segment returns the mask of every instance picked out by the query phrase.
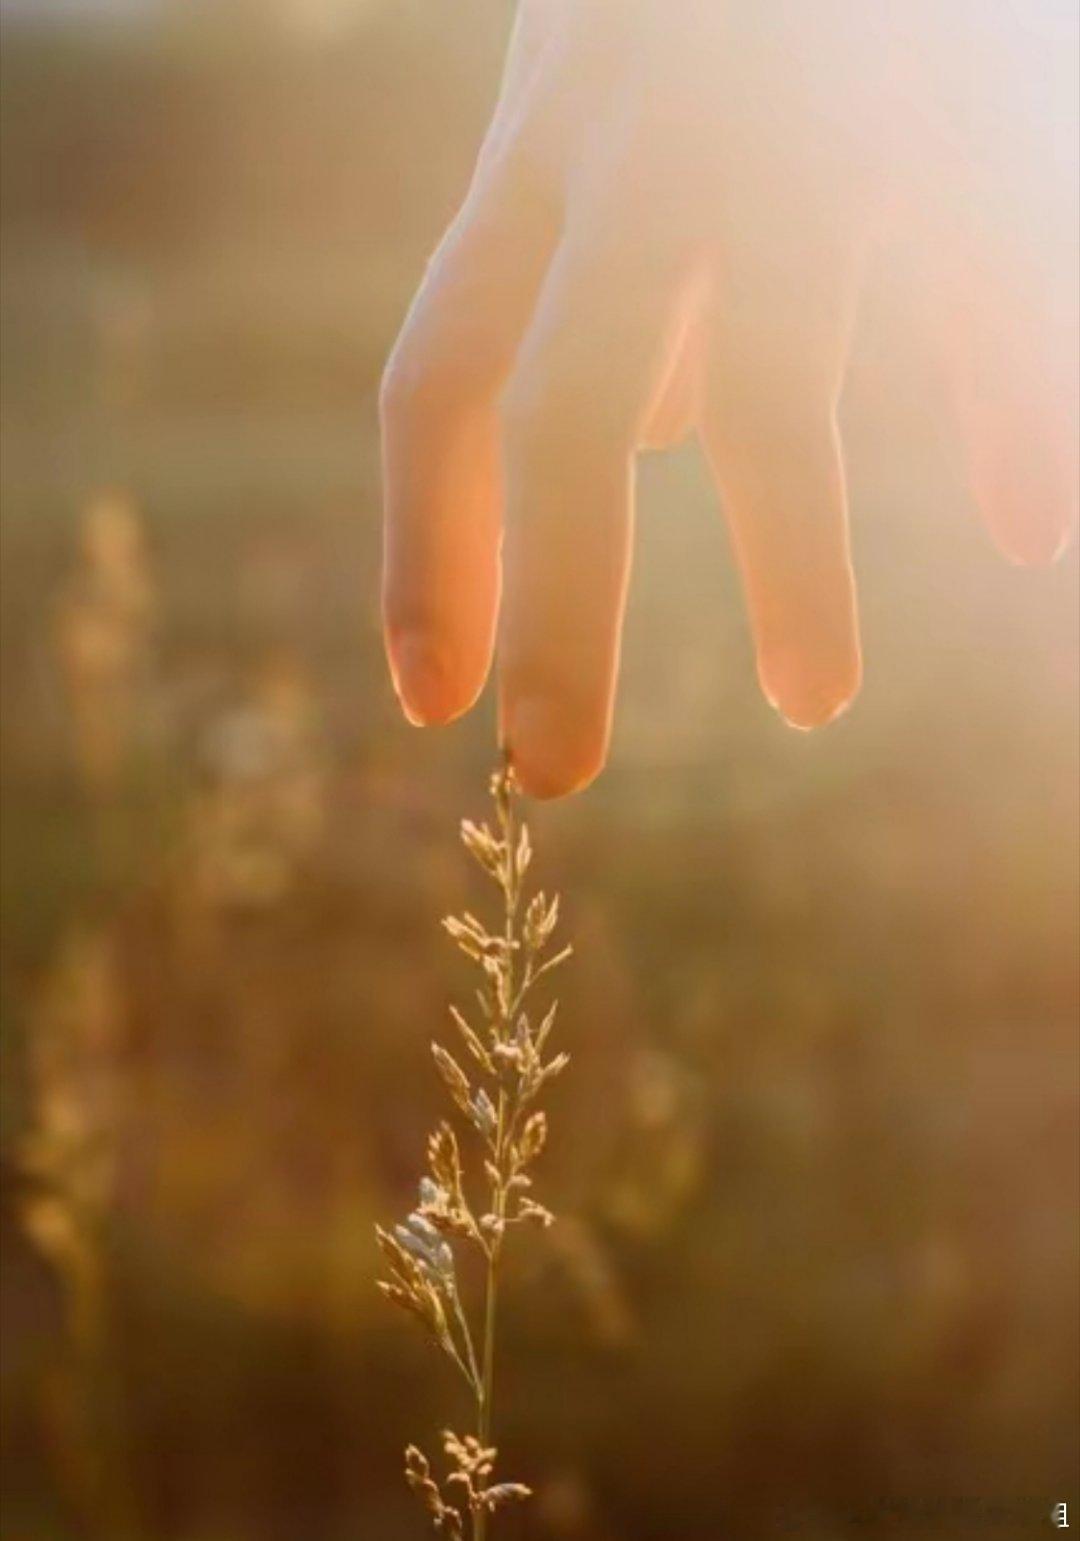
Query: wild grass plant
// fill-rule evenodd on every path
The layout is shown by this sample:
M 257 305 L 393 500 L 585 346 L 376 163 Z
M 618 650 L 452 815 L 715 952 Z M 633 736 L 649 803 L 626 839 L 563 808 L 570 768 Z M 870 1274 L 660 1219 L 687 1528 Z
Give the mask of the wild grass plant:
M 431 1044 L 435 1064 L 468 1138 L 463 1148 L 452 1122 L 442 1120 L 428 1141 L 428 1173 L 420 1180 L 417 1206 L 392 1231 L 376 1228 L 389 1273 L 378 1285 L 385 1297 L 414 1316 L 467 1384 L 474 1411 L 474 1428 L 464 1435 L 447 1428 L 442 1435 L 446 1474 L 438 1477 L 430 1458 L 415 1444 L 405 1451 L 405 1479 L 424 1504 L 436 1529 L 456 1541 L 485 1541 L 490 1519 L 502 1506 L 529 1498 L 528 1486 L 496 1476 L 497 1450 L 493 1441 L 497 1321 L 504 1249 L 514 1228 L 551 1225 L 553 1214 L 533 1198 L 531 1169 L 547 1143 L 547 1116 L 536 1104 L 545 1087 L 568 1065 L 565 1051 L 545 1057 L 558 1005 L 553 999 L 538 1017 L 534 989 L 572 950 L 553 946 L 560 901 L 539 890 L 526 901 L 523 886 L 533 855 L 528 828 L 519 815 L 512 769 L 505 762 L 490 781 L 495 825 L 462 821 L 461 838 L 468 852 L 498 889 L 500 912 L 492 928 L 469 912 L 443 920 L 448 935 L 481 973 L 470 1016 L 452 1005 L 449 1012 L 461 1043 L 457 1056 L 438 1042 Z M 480 1257 L 484 1282 L 479 1303 L 464 1300 L 458 1265 L 467 1249 Z

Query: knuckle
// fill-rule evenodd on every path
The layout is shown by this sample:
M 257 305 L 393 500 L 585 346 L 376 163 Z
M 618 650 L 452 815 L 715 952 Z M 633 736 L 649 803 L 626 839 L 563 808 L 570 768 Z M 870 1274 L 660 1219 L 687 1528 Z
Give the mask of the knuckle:
M 444 295 L 425 285 L 395 343 L 384 370 L 379 391 L 380 410 L 385 421 L 424 422 L 451 409 L 462 398 L 475 396 L 482 383 L 478 348 L 468 346 L 472 329 L 463 325 L 461 318 L 450 313 Z
M 379 407 L 383 422 L 406 423 L 438 411 L 450 400 L 454 389 L 451 370 L 438 363 L 436 358 L 420 339 L 406 331 L 395 346 L 382 375 L 379 391 Z

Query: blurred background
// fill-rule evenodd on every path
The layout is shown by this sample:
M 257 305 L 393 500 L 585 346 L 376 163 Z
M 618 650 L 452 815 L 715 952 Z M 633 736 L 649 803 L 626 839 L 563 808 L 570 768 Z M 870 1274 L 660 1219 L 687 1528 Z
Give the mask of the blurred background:
M 375 1293 L 372 1226 L 411 1203 L 426 1132 L 441 1105 L 426 1046 L 469 977 L 436 925 L 448 909 L 482 901 L 455 839 L 458 817 L 482 813 L 493 742 L 491 707 L 438 734 L 404 725 L 386 682 L 377 625 L 378 503 L 374 399 L 381 364 L 429 250 L 461 193 L 493 93 L 511 13 L 508 0 L 4 0 L 2 64 L 3 934 L 3 1522 L 4 1541 L 401 1541 L 426 1525 L 400 1480 L 400 1447 L 465 1416 L 449 1373 Z M 1074 549 L 1049 571 L 1010 570 L 985 541 L 970 503 L 902 259 L 875 270 L 844 405 L 869 683 L 847 718 L 813 737 L 789 732 L 760 700 L 725 535 L 693 451 L 648 462 L 614 758 L 602 782 L 578 799 L 533 810 L 541 882 L 561 889 L 577 958 L 563 980 L 562 1042 L 574 1064 L 553 1095 L 544 1189 L 562 1221 L 521 1252 L 504 1315 L 500 1422 L 508 1469 L 537 1490 L 504 1534 L 569 1541 L 1028 1535 L 1077 1494 L 1077 561 Z

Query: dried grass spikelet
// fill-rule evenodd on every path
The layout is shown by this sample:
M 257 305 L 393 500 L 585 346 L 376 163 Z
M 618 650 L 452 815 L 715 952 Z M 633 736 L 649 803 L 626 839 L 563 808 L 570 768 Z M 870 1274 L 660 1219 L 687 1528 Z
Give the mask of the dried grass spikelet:
M 188 838 L 195 890 L 206 909 L 269 909 L 289 897 L 324 833 L 326 813 L 327 770 L 317 702 L 310 678 L 297 659 L 278 651 L 263 660 L 244 699 L 218 714 L 205 725 L 200 748 L 204 782 L 188 808 Z
M 90 1351 L 98 1337 L 102 1313 L 102 1236 L 114 1199 L 116 1172 L 115 1131 L 122 1090 L 117 1058 L 122 1009 L 112 952 L 107 935 L 94 929 L 78 929 L 66 939 L 46 980 L 29 1045 L 28 1065 L 34 1117 L 19 1147 L 20 1166 L 28 1181 L 20 1219 L 33 1243 L 54 1264 L 64 1284 L 72 1336 L 81 1352 Z
M 460 833 L 465 848 L 501 893 L 501 914 L 494 930 L 470 912 L 444 919 L 444 930 L 480 973 L 473 1019 L 455 1005 L 449 1011 L 464 1053 L 464 1064 L 439 1042 L 431 1045 L 435 1065 L 456 1111 L 471 1131 L 472 1161 L 466 1166 L 454 1127 L 444 1120 L 428 1139 L 428 1174 L 420 1180 L 418 1203 L 401 1226 L 376 1232 L 390 1275 L 378 1283 L 384 1296 L 420 1321 L 431 1341 L 454 1363 L 467 1384 L 475 1407 L 476 1431 L 463 1437 L 446 1430 L 442 1442 L 448 1470 L 441 1483 L 419 1447 L 407 1447 L 405 1478 L 424 1503 L 435 1529 L 460 1541 L 468 1524 L 473 1541 L 484 1541 L 490 1519 L 503 1505 L 528 1498 L 530 1490 L 519 1482 L 493 1481 L 498 1451 L 491 1442 L 496 1310 L 502 1253 L 508 1231 L 518 1224 L 550 1226 L 554 1215 L 531 1196 L 531 1168 L 545 1149 L 548 1129 L 545 1112 L 529 1106 L 570 1060 L 562 1051 L 545 1060 L 546 1047 L 556 1016 L 552 1002 L 534 1025 L 526 1007 L 538 982 L 570 955 L 571 948 L 549 951 L 558 919 L 558 901 L 539 892 L 525 903 L 522 886 L 534 856 L 527 826 L 517 816 L 512 770 L 506 764 L 492 777 L 493 825 L 463 820 Z M 456 1246 L 477 1250 L 485 1264 L 486 1284 L 477 1331 L 458 1291 Z M 473 1207 L 467 1189 L 483 1190 L 484 1206 Z
M 135 733 L 138 686 L 147 664 L 157 601 L 138 508 L 132 496 L 120 489 L 106 489 L 90 499 L 81 516 L 79 561 L 58 596 L 53 613 L 53 637 L 56 656 L 65 686 L 76 767 L 88 791 L 101 798 L 114 789 Z

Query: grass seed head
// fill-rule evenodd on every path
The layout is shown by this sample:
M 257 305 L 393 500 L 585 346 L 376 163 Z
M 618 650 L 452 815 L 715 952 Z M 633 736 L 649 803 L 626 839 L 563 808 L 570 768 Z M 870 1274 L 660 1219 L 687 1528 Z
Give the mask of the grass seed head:
M 464 1541 L 465 1516 L 470 1517 L 472 1541 L 486 1541 L 488 1519 L 504 1505 L 531 1495 L 524 1483 L 493 1481 L 497 1452 L 490 1439 L 495 1340 L 492 1328 L 501 1254 L 509 1229 L 519 1223 L 548 1228 L 555 1216 L 530 1195 L 532 1179 L 526 1172 L 546 1147 L 549 1126 L 543 1110 L 525 1111 L 546 1084 L 565 1069 L 569 1055 L 558 1053 L 545 1063 L 542 1056 L 555 1019 L 556 1003 L 551 1001 L 534 1031 L 525 1004 L 543 976 L 570 956 L 568 947 L 546 958 L 559 918 L 559 900 L 538 892 L 523 905 L 522 887 L 534 857 L 528 827 L 517 817 L 513 772 L 505 761 L 492 777 L 493 824 L 463 820 L 459 829 L 464 847 L 500 891 L 502 914 L 491 927 L 468 911 L 442 920 L 445 931 L 482 976 L 475 994 L 483 1020 L 480 1032 L 455 1005 L 449 1013 L 467 1053 L 473 1078 L 441 1043 L 431 1044 L 435 1065 L 452 1103 L 473 1133 L 476 1158 L 469 1180 L 458 1137 L 450 1121 L 442 1121 L 427 1140 L 428 1174 L 420 1178 L 418 1204 L 393 1231 L 376 1230 L 390 1276 L 378 1284 L 385 1297 L 420 1320 L 430 1336 L 460 1370 L 476 1400 L 477 1434 L 444 1433 L 445 1487 L 460 1492 L 462 1507 L 448 1503 L 425 1455 L 413 1444 L 405 1452 L 405 1479 L 421 1498 L 436 1529 L 457 1541 Z M 484 1339 L 474 1333 L 457 1285 L 455 1246 L 479 1248 L 487 1269 Z M 466 1190 L 472 1183 L 487 1189 L 482 1213 L 473 1212 Z

